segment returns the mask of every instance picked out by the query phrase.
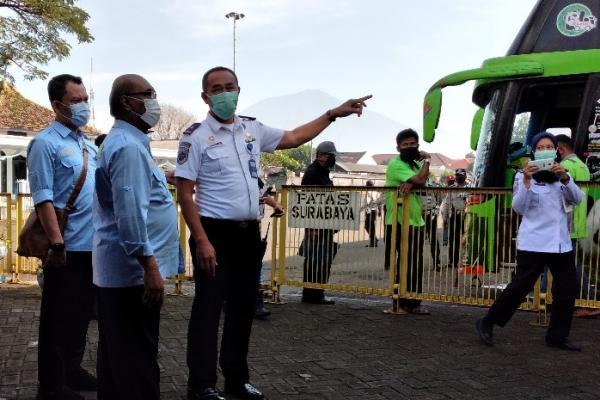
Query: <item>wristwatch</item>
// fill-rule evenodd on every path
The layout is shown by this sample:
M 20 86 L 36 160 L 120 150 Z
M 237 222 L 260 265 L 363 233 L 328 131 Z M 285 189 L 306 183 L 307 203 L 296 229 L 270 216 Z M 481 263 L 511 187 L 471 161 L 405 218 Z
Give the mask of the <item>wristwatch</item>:
M 54 252 L 60 252 L 64 250 L 65 248 L 65 244 L 63 243 L 53 243 L 48 247 Z

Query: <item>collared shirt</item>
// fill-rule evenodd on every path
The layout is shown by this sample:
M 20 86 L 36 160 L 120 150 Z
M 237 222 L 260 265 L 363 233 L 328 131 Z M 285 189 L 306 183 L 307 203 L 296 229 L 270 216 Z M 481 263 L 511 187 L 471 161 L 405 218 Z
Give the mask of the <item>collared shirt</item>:
M 575 207 L 572 213 L 571 234 L 571 238 L 575 239 L 584 238 L 587 236 L 587 200 L 588 188 L 583 189 L 584 196 L 580 204 Z M 590 182 L 590 173 L 588 167 L 573 153 L 563 158 L 560 164 L 561 164 L 576 182 Z
M 450 215 L 457 213 L 463 213 L 466 211 L 466 207 L 468 194 L 465 192 L 458 192 L 450 191 L 446 196 L 441 207 L 442 209 L 442 216 L 446 221 Z M 464 186 L 459 186 L 455 183 L 448 187 L 454 188 L 469 187 L 465 184 Z
M 259 192 L 257 180 L 261 152 L 273 152 L 283 137 L 284 130 L 271 128 L 251 118 L 235 116 L 233 124 L 222 124 L 209 113 L 206 119 L 193 132 L 183 135 L 180 141 L 177 165 L 175 176 L 196 182 L 196 190 L 195 201 L 201 216 L 210 218 L 242 221 L 247 220 L 256 220 L 259 216 Z
M 519 172 L 516 176 L 513 188 L 513 209 L 523 217 L 519 228 L 517 240 L 517 249 L 527 251 L 553 253 L 564 253 L 572 250 L 571 240 L 569 236 L 568 217 L 566 209 L 570 205 L 580 204 L 583 193 L 571 178 L 565 186 L 559 181 L 551 183 L 541 184 L 532 179 L 530 183 L 530 189 L 526 188 L 523 182 L 523 173 Z
M 388 187 L 397 187 L 407 182 L 414 176 L 418 175 L 422 165 L 422 161 L 416 161 L 414 166 L 402 161 L 398 155 L 396 158 L 392 159 L 388 165 L 386 172 L 386 181 L 385 185 Z M 411 193 L 409 196 L 409 225 L 418 227 L 426 225 L 423 216 L 422 201 L 419 195 Z M 386 224 L 391 225 L 393 222 L 392 218 L 393 214 L 392 211 L 395 206 L 393 192 L 386 193 L 387 203 Z M 397 223 L 402 224 L 403 209 L 401 205 L 398 208 Z M 399 198 L 400 203 L 403 198 Z
M 128 123 L 117 119 L 103 144 L 99 154 L 94 203 L 94 230 L 93 255 L 94 283 L 101 287 L 129 287 L 143 284 L 144 270 L 137 260 L 138 256 L 155 256 L 162 277 L 172 276 L 178 272 L 179 260 L 179 245 L 176 208 L 167 186 L 164 174 L 155 164 L 151 154 L 147 135 Z
M 80 175 L 83 165 L 83 145 L 88 148 L 88 169 L 85 182 L 74 204 L 74 209 L 69 215 L 64 234 L 65 247 L 67 251 L 91 251 L 93 234 L 92 219 L 92 198 L 93 198 L 97 148 L 84 134 L 74 132 L 55 120 L 48 128 L 38 133 L 28 146 L 27 157 L 28 176 L 32 198 L 35 206 L 50 200 L 56 208 L 64 208 L 71 194 Z

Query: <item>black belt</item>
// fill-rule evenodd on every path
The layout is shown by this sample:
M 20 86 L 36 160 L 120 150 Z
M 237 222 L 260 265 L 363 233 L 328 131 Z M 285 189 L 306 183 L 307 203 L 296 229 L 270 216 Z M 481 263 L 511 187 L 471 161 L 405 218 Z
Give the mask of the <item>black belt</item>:
M 241 221 L 225 219 L 219 219 L 207 217 L 201 217 L 201 222 L 210 224 L 215 225 L 228 226 L 226 227 L 241 229 L 246 229 L 259 226 L 259 220 L 243 220 Z

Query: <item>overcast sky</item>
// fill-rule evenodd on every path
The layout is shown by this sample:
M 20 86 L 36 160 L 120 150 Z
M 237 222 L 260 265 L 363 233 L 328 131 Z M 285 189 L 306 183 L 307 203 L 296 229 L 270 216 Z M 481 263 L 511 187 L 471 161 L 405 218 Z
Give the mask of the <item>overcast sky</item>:
M 157 89 L 159 101 L 179 105 L 202 118 L 207 110 L 201 99 L 201 77 L 204 71 L 216 65 L 232 66 L 232 21 L 225 18 L 226 12 L 237 11 L 247 16 L 237 24 L 237 71 L 242 89 L 239 108 L 243 109 L 265 98 L 299 92 L 308 89 L 320 89 L 340 99 L 373 94 L 369 108 L 421 132 L 422 102 L 427 89 L 438 79 L 450 73 L 479 66 L 484 59 L 504 55 L 536 1 L 532 0 L 436 0 L 432 1 L 378 0 L 371 1 L 353 0 L 180 0 L 158 1 L 136 0 L 84 0 L 77 3 L 91 15 L 89 26 L 96 40 L 91 44 L 79 45 L 75 42 L 69 59 L 47 65 L 50 75 L 69 73 L 84 76 L 87 88 L 94 87 L 97 126 L 105 131 L 113 124 L 108 112 L 108 96 L 113 79 L 123 73 L 137 73 L 146 77 Z M 463 156 L 468 150 L 470 124 L 475 107 L 471 103 L 472 83 L 462 88 L 446 88 L 440 128 L 446 134 L 424 148 L 454 156 Z M 48 107 L 45 81 L 25 81 L 14 71 L 17 77 L 16 87 L 28 97 Z M 396 132 L 382 133 L 380 140 L 389 140 Z M 94 60 L 94 75 L 90 76 L 90 59 Z

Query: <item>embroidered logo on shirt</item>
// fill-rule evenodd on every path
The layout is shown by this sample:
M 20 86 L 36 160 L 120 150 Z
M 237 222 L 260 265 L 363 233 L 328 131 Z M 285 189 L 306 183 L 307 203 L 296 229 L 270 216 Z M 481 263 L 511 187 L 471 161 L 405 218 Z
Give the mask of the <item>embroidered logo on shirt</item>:
M 180 142 L 178 150 L 177 163 L 181 164 L 185 163 L 188 159 L 190 147 L 191 147 L 191 143 L 187 142 Z
M 61 155 L 65 157 L 68 156 L 72 155 L 76 153 L 75 149 L 70 148 L 66 148 L 62 150 Z

